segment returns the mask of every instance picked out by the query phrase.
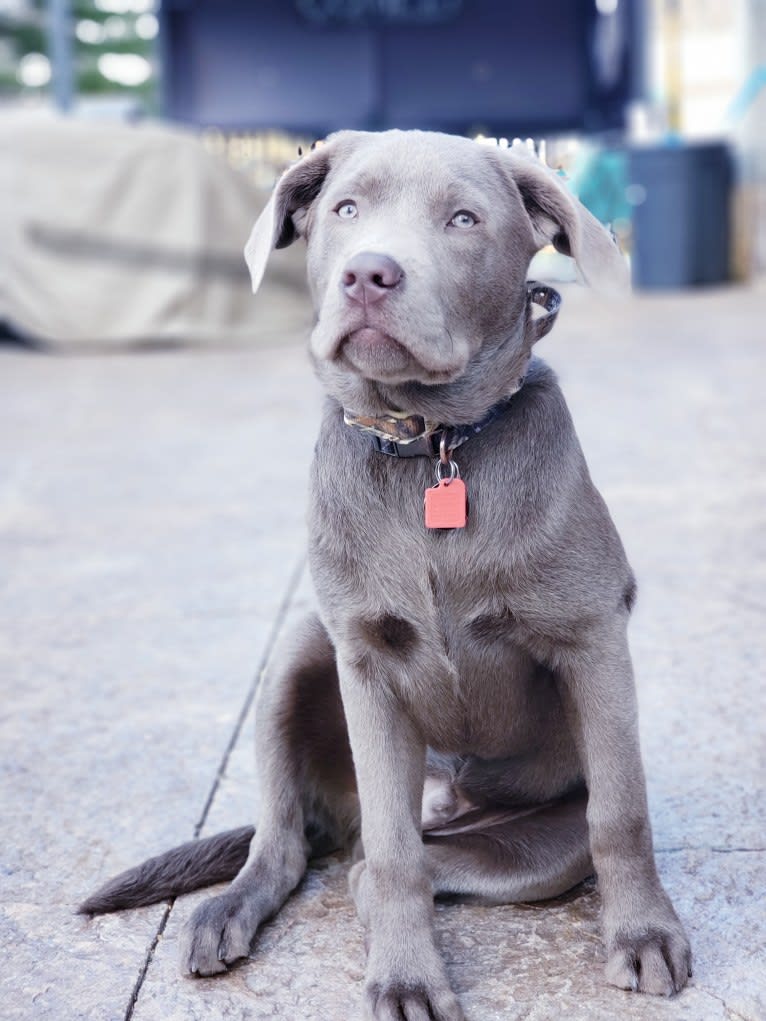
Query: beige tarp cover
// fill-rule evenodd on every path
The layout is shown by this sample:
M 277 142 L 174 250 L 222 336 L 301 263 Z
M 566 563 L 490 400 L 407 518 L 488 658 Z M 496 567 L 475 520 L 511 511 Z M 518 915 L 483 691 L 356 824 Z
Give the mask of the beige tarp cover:
M 225 341 L 255 339 L 263 328 L 275 332 L 269 301 L 252 295 L 242 252 L 254 218 L 266 199 L 221 158 L 208 154 L 193 134 L 156 124 L 103 123 L 15 113 L 0 115 L 0 320 L 22 335 L 49 342 L 108 345 L 137 341 Z M 306 318 L 305 303 L 297 292 L 291 306 L 300 319 Z

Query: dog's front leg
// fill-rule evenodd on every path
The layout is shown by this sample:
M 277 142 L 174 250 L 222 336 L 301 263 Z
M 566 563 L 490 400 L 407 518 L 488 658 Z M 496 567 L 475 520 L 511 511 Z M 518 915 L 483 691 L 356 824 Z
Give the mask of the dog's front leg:
M 643 771 L 639 747 L 636 696 L 624 621 L 620 618 L 593 628 L 584 643 L 562 655 L 563 667 L 561 671 L 584 767 L 589 795 L 587 814 L 592 855 L 602 899 L 607 958 L 606 979 L 617 987 L 667 996 L 682 989 L 691 973 L 691 955 L 688 939 L 656 872 Z
M 339 656 L 340 679 L 361 805 L 361 826 L 365 860 L 352 869 L 351 886 L 361 920 L 367 931 L 368 962 L 365 991 L 369 1016 L 377 1021 L 403 1018 L 409 1021 L 462 1021 L 463 1014 L 449 984 L 444 963 L 435 946 L 433 930 L 433 892 L 426 870 L 420 820 L 425 768 L 425 743 L 400 701 L 365 657 L 364 666 Z

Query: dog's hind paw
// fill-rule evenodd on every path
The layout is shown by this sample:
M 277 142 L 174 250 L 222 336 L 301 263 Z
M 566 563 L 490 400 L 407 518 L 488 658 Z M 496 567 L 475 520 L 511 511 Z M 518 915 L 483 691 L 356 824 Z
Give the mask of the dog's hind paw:
M 241 896 L 225 893 L 207 900 L 197 907 L 182 931 L 181 940 L 180 969 L 183 974 L 203 976 L 212 976 L 226 971 L 229 964 L 247 956 L 259 922 L 254 906 Z

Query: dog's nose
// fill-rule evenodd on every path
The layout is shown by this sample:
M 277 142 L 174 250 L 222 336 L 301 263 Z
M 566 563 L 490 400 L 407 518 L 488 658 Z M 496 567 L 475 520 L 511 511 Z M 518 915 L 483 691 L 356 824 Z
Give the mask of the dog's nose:
M 350 299 L 361 304 L 369 304 L 379 301 L 399 285 L 404 276 L 404 271 L 394 259 L 386 255 L 369 252 L 363 252 L 354 256 L 345 267 L 342 280 L 343 290 Z

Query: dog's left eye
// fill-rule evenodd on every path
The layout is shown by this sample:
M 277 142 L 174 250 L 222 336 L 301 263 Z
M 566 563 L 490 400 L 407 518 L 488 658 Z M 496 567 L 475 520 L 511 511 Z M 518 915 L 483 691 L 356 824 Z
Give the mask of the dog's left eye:
M 344 200 L 340 205 L 336 207 L 335 211 L 340 218 L 350 219 L 356 217 L 358 212 L 356 203 L 351 200 Z
M 478 222 L 477 218 L 470 212 L 466 210 L 461 210 L 456 212 L 450 221 L 450 225 L 463 229 L 472 227 Z

